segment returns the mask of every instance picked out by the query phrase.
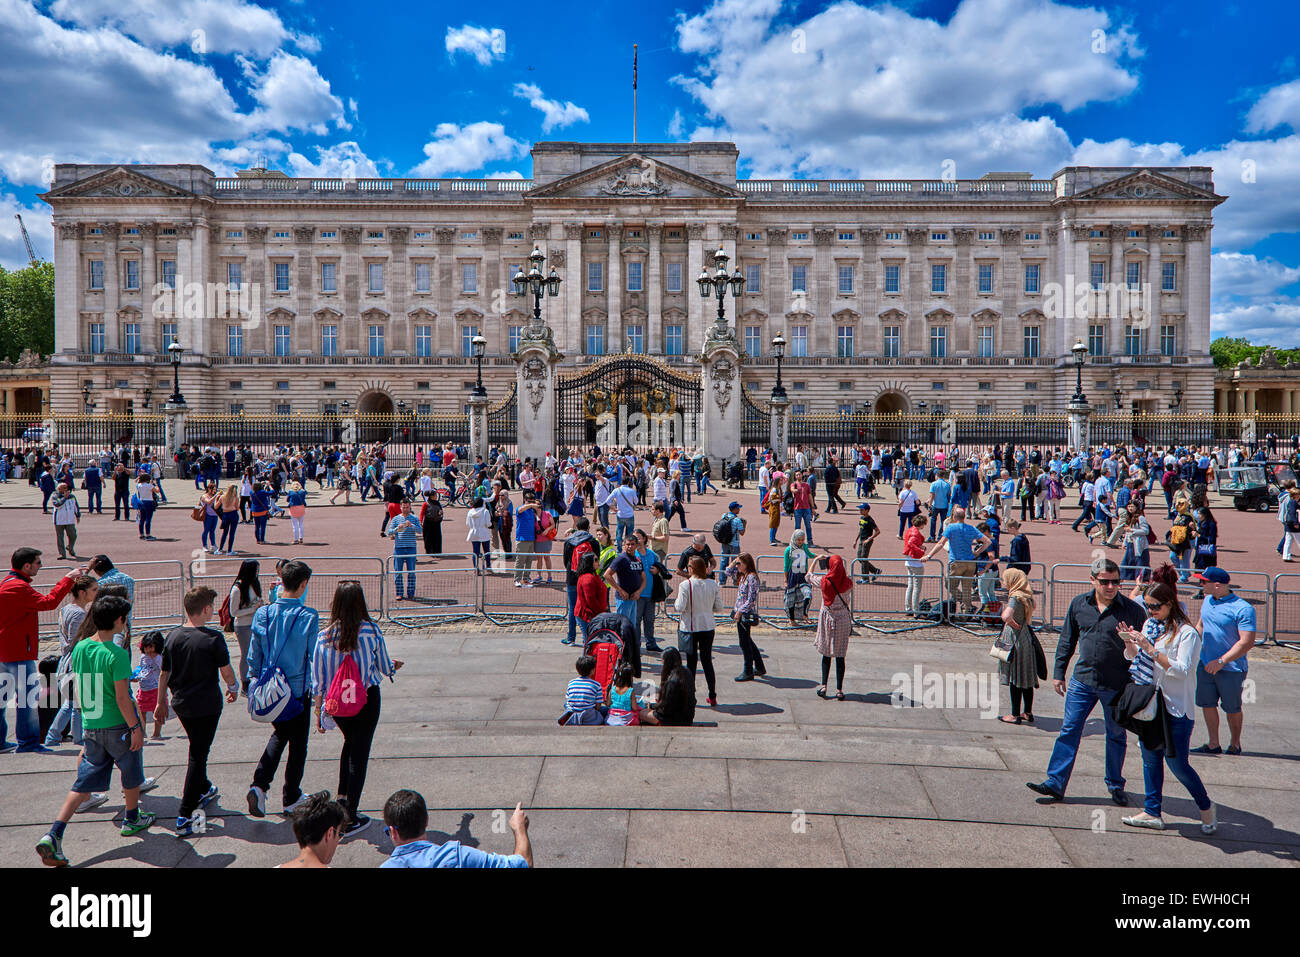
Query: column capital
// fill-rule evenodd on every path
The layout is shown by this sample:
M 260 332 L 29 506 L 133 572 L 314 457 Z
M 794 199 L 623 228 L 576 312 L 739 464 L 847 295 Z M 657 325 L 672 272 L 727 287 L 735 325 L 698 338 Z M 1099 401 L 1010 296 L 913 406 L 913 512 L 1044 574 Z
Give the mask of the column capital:
M 738 237 L 739 229 L 739 225 L 735 223 L 723 223 L 721 226 L 721 236 L 724 241 L 730 241 L 734 242 Z
M 1128 229 L 1131 228 L 1126 224 L 1111 223 L 1107 228 L 1108 238 L 1113 241 L 1126 238 Z
M 1044 231 L 1044 235 L 1047 237 L 1048 241 L 1054 243 L 1058 241 L 1061 231 L 1058 226 L 1053 225 L 1048 227 Z
M 705 232 L 705 224 L 698 222 L 687 223 L 687 228 L 688 238 L 693 241 L 703 240 Z
M 653 222 L 647 224 L 646 228 L 648 237 L 652 243 L 657 243 L 661 240 L 664 227 L 663 222 Z
M 1202 224 L 1190 224 L 1182 227 L 1182 232 L 1186 241 L 1193 242 L 1202 241 L 1207 237 L 1210 227 Z
M 615 221 L 607 221 L 603 224 L 607 234 L 607 238 L 612 242 L 620 239 L 623 231 L 623 223 Z
M 58 239 L 63 240 L 73 240 L 80 239 L 82 235 L 83 225 L 78 222 L 73 222 L 69 223 L 55 223 L 55 227 Z
M 930 231 L 928 227 L 913 227 L 906 229 L 909 246 L 916 246 L 924 245 L 928 240 Z
M 345 245 L 358 245 L 361 240 L 361 235 L 362 231 L 360 227 L 345 227 L 340 230 Z
M 407 243 L 409 236 L 409 227 L 403 226 L 388 227 L 388 235 L 391 242 L 396 244 L 403 245 Z M 499 240 L 501 230 L 496 230 Z
M 835 228 L 815 227 L 813 231 L 814 244 L 817 246 L 830 246 L 834 241 L 836 233 Z
M 154 240 L 157 234 L 157 224 L 153 222 L 143 222 L 138 225 L 141 238 L 146 241 L 150 242 Z
M 882 235 L 883 230 L 875 227 L 863 227 L 858 230 L 864 244 L 874 244 L 878 243 Z
M 448 225 L 434 228 L 434 232 L 437 242 L 444 245 L 449 244 L 454 240 L 457 229 Z
M 1003 245 L 1016 245 L 1020 243 L 1022 234 L 1020 229 L 1007 228 L 1000 230 L 1000 240 Z
M 267 227 L 259 225 L 254 225 L 245 227 L 247 237 L 251 242 L 262 243 L 266 240 Z
M 316 231 L 314 227 L 308 226 L 299 226 L 294 228 L 294 237 L 296 242 L 300 243 L 311 244 L 314 240 Z
M 565 222 L 564 227 L 565 239 L 569 241 L 582 240 L 583 224 L 577 223 Z M 532 227 L 536 230 L 537 226 Z M 536 236 L 536 231 L 533 235 Z
M 1091 233 L 1094 227 L 1086 225 L 1075 225 L 1068 227 L 1071 232 L 1075 240 L 1088 240 L 1092 238 Z
M 116 223 L 104 223 L 99 226 L 105 239 L 110 239 L 116 242 L 120 235 L 120 225 Z
M 770 244 L 777 245 L 783 245 L 787 240 L 789 233 L 789 229 L 785 227 L 773 227 L 766 230 L 768 240 Z
M 960 246 L 969 246 L 973 241 L 975 232 L 973 229 L 963 228 L 953 230 L 954 241 Z

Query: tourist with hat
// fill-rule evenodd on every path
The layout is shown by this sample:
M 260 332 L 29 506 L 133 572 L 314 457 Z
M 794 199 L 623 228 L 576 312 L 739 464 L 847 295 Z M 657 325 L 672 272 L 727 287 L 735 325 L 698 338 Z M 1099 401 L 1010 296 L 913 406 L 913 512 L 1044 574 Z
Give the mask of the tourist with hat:
M 859 514 L 858 530 L 855 542 L 857 558 L 862 564 L 863 575 L 857 580 L 862 583 L 868 583 L 873 577 L 882 574 L 881 569 L 870 562 L 869 557 L 872 546 L 881 533 L 877 524 L 871 516 L 871 506 L 865 502 L 858 505 Z
M 1248 671 L 1247 655 L 1254 645 L 1257 627 L 1255 607 L 1230 589 L 1230 574 L 1220 567 L 1211 566 L 1193 576 L 1201 585 L 1206 595 L 1201 604 L 1198 626 L 1202 639 L 1199 664 L 1197 669 L 1195 703 L 1204 713 L 1209 742 L 1194 749 L 1197 753 L 1220 754 L 1219 707 L 1226 715 L 1231 737 L 1226 754 L 1241 755 L 1241 736 L 1243 724 L 1242 690 Z
M 721 517 L 715 531 L 715 537 L 725 521 L 730 527 L 730 533 L 724 538 L 719 538 L 721 549 L 721 556 L 718 568 L 718 581 L 721 586 L 725 586 L 727 570 L 740 552 L 740 539 L 746 528 L 746 521 L 739 515 L 742 505 L 739 501 L 732 501 L 728 507 L 728 513 Z

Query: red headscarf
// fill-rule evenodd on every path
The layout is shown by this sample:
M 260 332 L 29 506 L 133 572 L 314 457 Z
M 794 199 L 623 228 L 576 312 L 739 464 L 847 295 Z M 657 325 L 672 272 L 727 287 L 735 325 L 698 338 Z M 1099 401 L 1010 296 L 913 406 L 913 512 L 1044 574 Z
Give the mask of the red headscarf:
M 840 555 L 832 555 L 829 560 L 827 573 L 823 577 L 821 583 L 821 590 L 825 607 L 830 608 L 835 601 L 838 594 L 847 593 L 852 587 L 852 582 L 845 570 L 844 561 Z

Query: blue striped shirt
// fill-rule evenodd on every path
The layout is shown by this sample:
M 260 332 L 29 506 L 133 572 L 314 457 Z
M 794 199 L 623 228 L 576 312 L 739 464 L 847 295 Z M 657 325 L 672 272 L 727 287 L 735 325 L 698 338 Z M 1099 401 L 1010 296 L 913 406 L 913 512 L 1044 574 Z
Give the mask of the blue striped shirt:
M 575 712 L 581 712 L 597 707 L 605 702 L 602 687 L 594 679 L 578 677 L 571 680 L 566 688 L 565 705 L 567 710 Z
M 416 551 L 418 538 L 423 532 L 419 521 L 412 516 L 407 516 L 400 514 L 391 520 L 388 530 L 394 539 L 394 552 L 409 552 Z
M 356 661 L 361 677 L 362 685 L 367 688 L 377 686 L 385 676 L 392 677 L 396 670 L 390 657 L 382 634 L 372 621 L 362 621 L 358 631 L 358 648 L 352 654 Z M 312 659 L 312 695 L 323 695 L 327 693 L 336 673 L 349 653 L 338 651 L 334 628 L 328 628 L 319 634 Z
M 1139 649 L 1130 666 L 1129 673 L 1135 683 L 1141 685 L 1154 685 L 1153 658 L 1145 651 Z M 1143 627 L 1144 638 L 1154 644 L 1163 630 L 1162 623 L 1153 618 L 1148 618 Z

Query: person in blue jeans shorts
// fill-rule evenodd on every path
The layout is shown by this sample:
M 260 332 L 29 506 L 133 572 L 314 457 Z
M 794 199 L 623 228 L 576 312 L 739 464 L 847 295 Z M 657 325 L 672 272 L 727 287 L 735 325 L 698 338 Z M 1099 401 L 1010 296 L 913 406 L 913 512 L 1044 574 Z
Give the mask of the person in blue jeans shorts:
M 1196 677 L 1196 706 L 1201 708 L 1206 722 L 1208 742 L 1192 750 L 1199 753 L 1220 754 L 1219 707 L 1226 713 L 1230 734 L 1230 741 L 1225 753 L 1240 756 L 1243 723 L 1242 690 L 1248 671 L 1247 655 L 1255 642 L 1257 620 L 1254 606 L 1230 590 L 1230 574 L 1215 565 L 1192 576 L 1204 587 L 1206 594 L 1201 606 L 1198 628 L 1203 637 Z
M 400 601 L 405 598 L 414 599 L 416 588 L 415 566 L 418 546 L 422 536 L 422 529 L 420 523 L 411 513 L 410 500 L 404 500 L 400 506 L 400 512 L 389 524 L 386 534 L 394 540 L 393 562 L 395 593 L 395 600 Z M 406 571 L 406 587 L 404 592 L 402 570 Z
M 1093 590 L 1072 600 L 1056 648 L 1053 687 L 1065 700 L 1062 725 L 1049 760 L 1045 781 L 1026 785 L 1051 803 L 1063 800 L 1077 754 L 1085 724 L 1099 701 L 1103 706 L 1106 731 L 1105 760 L 1105 784 L 1115 805 L 1128 806 L 1123 767 L 1127 744 L 1126 731 L 1114 721 L 1109 707 L 1129 681 L 1128 666 L 1119 632 L 1120 625 L 1142 629 L 1147 617 L 1140 605 L 1120 593 L 1120 570 L 1112 559 L 1101 557 L 1093 561 L 1090 571 Z M 1065 677 L 1069 661 L 1077 649 L 1079 656 L 1067 688 Z

